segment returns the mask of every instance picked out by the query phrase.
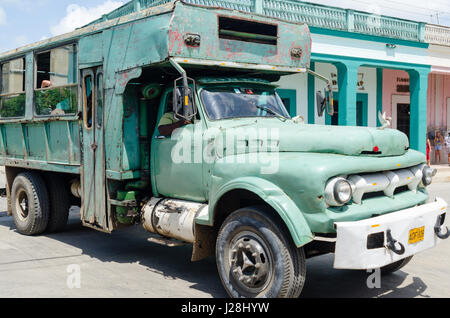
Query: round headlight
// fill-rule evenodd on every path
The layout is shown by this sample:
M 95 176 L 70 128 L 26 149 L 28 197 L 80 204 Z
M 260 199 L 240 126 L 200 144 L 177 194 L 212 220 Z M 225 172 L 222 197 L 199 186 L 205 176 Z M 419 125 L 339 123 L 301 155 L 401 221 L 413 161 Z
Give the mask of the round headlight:
M 343 204 L 347 203 L 351 200 L 352 196 L 352 189 L 350 183 L 346 180 L 342 179 L 338 181 L 337 181 L 334 187 L 334 193 L 335 199 L 338 203 Z
M 327 184 L 325 189 L 325 193 L 326 201 L 329 206 L 341 206 L 349 202 L 352 198 L 353 193 L 351 185 L 349 181 L 341 177 L 336 177 L 338 178 L 331 179 Z
M 425 166 L 423 169 L 423 173 L 422 182 L 424 186 L 429 186 L 432 182 L 432 178 L 436 175 L 437 171 L 437 170 L 428 166 Z

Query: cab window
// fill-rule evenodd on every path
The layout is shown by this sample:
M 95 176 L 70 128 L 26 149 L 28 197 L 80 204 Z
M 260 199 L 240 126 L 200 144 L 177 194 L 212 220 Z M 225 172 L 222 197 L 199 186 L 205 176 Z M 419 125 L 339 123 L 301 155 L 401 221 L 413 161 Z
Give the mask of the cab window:
M 234 118 L 257 117 L 280 117 L 290 118 L 282 101 L 276 92 L 274 87 L 261 88 L 236 86 L 232 87 L 221 87 L 216 86 L 202 89 L 201 97 L 208 117 L 213 120 L 217 120 Z

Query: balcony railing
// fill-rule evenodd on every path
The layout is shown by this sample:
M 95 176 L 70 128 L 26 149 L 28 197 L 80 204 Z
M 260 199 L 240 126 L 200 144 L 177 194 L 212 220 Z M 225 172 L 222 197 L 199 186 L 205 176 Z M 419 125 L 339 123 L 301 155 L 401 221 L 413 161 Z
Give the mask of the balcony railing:
M 435 25 L 427 25 L 425 29 L 425 40 L 427 43 L 440 45 L 449 46 L 450 46 L 450 27 L 446 27 Z
M 351 32 L 397 39 L 420 42 L 426 42 L 443 45 L 450 45 L 450 28 L 441 27 L 392 17 L 371 14 L 369 13 L 320 5 L 294 0 L 183 0 L 188 3 L 206 6 L 214 6 L 247 12 L 251 12 L 295 22 L 302 22 L 314 27 Z M 126 15 L 143 9 L 174 1 L 172 0 L 133 0 L 99 19 L 90 23 L 92 24 Z

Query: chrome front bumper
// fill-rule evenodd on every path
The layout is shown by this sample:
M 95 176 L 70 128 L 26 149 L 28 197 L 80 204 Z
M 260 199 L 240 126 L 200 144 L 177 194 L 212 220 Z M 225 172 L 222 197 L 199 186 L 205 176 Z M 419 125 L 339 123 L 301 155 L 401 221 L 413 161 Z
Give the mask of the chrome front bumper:
M 335 252 L 334 269 L 373 269 L 382 267 L 436 246 L 441 241 L 449 236 L 440 221 L 446 215 L 447 204 L 443 199 L 437 198 L 435 202 L 364 220 L 352 222 L 341 222 L 335 223 L 337 234 Z M 410 231 L 414 229 L 420 229 L 424 226 L 424 233 L 423 240 L 416 243 L 410 243 Z M 375 248 L 371 242 L 376 235 L 380 243 Z

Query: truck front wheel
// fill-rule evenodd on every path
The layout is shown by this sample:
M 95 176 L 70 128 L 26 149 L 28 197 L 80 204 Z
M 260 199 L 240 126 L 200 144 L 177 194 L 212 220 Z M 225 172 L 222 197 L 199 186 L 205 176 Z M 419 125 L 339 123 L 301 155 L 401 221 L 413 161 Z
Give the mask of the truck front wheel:
M 251 207 L 241 209 L 231 214 L 224 222 L 219 232 L 216 247 L 216 257 L 219 274 L 225 288 L 230 296 L 236 298 L 295 298 L 300 295 L 305 281 L 306 271 L 305 255 L 303 249 L 295 246 L 286 231 L 268 209 L 261 207 Z
M 406 258 L 391 264 L 385 266 L 381 268 L 381 274 L 385 275 L 388 274 L 393 273 L 401 269 L 407 265 L 411 260 L 414 257 L 412 256 Z
M 49 215 L 48 193 L 44 182 L 41 176 L 34 172 L 26 172 L 18 174 L 13 183 L 11 191 L 11 205 L 14 222 L 19 233 L 26 235 L 34 235 L 43 233 L 47 227 Z

